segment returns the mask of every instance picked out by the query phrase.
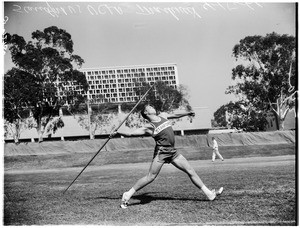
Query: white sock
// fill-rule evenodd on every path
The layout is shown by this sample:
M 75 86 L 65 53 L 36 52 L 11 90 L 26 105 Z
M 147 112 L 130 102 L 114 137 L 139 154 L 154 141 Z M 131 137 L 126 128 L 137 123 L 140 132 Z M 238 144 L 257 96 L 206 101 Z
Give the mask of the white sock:
M 128 197 L 129 200 L 135 192 L 136 192 L 134 188 L 131 188 L 130 190 L 126 192 L 126 194 Z
M 203 192 L 204 192 L 206 196 L 211 196 L 212 194 L 212 193 L 204 184 L 201 188 Z

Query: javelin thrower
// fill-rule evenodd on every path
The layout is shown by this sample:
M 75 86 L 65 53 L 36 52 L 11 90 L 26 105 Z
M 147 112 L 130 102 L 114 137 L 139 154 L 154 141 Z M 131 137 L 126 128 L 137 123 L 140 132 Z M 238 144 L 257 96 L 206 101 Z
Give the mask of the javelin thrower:
M 108 142 L 115 134 L 114 132 L 117 131 L 128 118 L 135 109 L 142 101 L 153 87 L 154 87 L 155 83 L 153 83 L 153 84 L 140 99 L 128 114 L 124 119 L 114 131 L 108 138 L 97 152 L 90 160 L 87 164 L 76 177 L 71 183 L 65 190 L 63 193 L 65 193 L 77 179 L 83 172 L 87 167 L 94 159 L 100 152 Z
M 151 183 L 156 178 L 160 171 L 162 167 L 165 163 L 170 163 L 180 170 L 186 173 L 189 177 L 193 184 L 198 188 L 202 190 L 209 200 L 214 200 L 216 196 L 221 194 L 223 190 L 223 187 L 219 188 L 217 191 L 208 189 L 194 170 L 184 156 L 177 152 L 176 148 L 174 147 L 175 141 L 174 131 L 173 130 L 172 125 L 169 119 L 175 119 L 180 118 L 186 116 L 193 116 L 196 114 L 193 112 L 189 112 L 181 114 L 168 115 L 167 113 L 162 113 L 158 116 L 155 109 L 151 105 L 146 105 L 142 111 L 141 110 L 141 115 L 150 123 L 144 127 L 136 129 L 130 132 L 126 131 L 118 131 L 114 132 L 114 135 L 118 134 L 122 136 L 138 136 L 149 135 L 153 137 L 156 143 L 153 157 L 151 165 L 147 175 L 138 180 L 131 189 L 123 194 L 122 199 L 121 208 L 127 208 L 129 200 L 135 192 L 141 189 Z

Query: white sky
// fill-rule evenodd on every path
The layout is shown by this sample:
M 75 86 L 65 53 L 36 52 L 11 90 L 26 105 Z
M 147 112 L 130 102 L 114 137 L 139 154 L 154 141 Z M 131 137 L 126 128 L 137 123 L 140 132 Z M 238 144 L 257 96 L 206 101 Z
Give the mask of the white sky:
M 234 66 L 235 61 L 232 57 L 232 49 L 239 41 L 247 36 L 260 35 L 264 36 L 269 33 L 287 34 L 295 36 L 295 3 L 282 3 L 278 2 L 272 3 L 249 3 L 249 5 L 238 3 L 213 2 L 207 3 L 194 1 L 190 3 L 182 2 L 105 2 L 74 2 L 61 3 L 55 2 L 6 2 L 4 9 L 4 28 L 6 33 L 22 35 L 28 42 L 31 38 L 31 33 L 36 30 L 42 30 L 47 27 L 54 26 L 64 29 L 71 34 L 74 45 L 74 53 L 82 57 L 85 61 L 83 68 L 170 63 L 176 63 L 178 67 L 179 82 L 188 88 L 190 97 L 189 101 L 193 107 L 208 107 L 212 115 L 222 105 L 227 103 L 234 98 L 225 94 L 225 90 L 231 83 L 231 71 Z M 13 66 L 8 53 L 4 57 L 4 72 L 8 70 Z M 149 15 L 149 10 L 159 7 L 166 11 L 156 12 Z M 60 9 L 58 15 L 48 11 L 52 8 Z M 42 7 L 46 10 L 36 9 L 29 7 Z M 180 13 L 175 11 L 180 9 L 185 10 Z M 173 16 L 168 10 L 173 9 Z

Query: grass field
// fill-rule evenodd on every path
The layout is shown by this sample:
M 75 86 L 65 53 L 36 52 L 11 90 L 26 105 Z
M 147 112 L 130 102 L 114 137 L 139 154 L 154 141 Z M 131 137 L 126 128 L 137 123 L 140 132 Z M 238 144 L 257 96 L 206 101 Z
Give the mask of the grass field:
M 190 162 L 206 185 L 210 188 L 224 187 L 224 193 L 215 201 L 208 201 L 202 192 L 197 189 L 190 181 L 186 175 L 170 165 L 165 165 L 157 179 L 151 184 L 135 194 L 131 200 L 128 208 L 124 210 L 119 207 L 122 193 L 132 187 L 136 180 L 147 173 L 149 166 L 149 159 L 145 162 L 139 158 L 139 163 L 115 162 L 119 164 L 104 164 L 105 159 L 111 161 L 112 157 L 103 155 L 90 166 L 84 172 L 64 195 L 63 192 L 82 169 L 89 155 L 80 161 L 80 154 L 75 156 L 78 160 L 63 156 L 47 157 L 15 157 L 5 158 L 4 189 L 4 225 L 149 225 L 297 225 L 297 219 L 295 147 L 288 147 L 284 149 L 279 147 L 281 151 L 285 151 L 282 155 L 260 148 L 261 155 L 257 151 L 255 156 L 244 155 L 236 156 L 231 156 L 223 150 L 223 155 L 226 159 L 223 163 L 219 160 L 213 163 L 209 160 L 197 160 L 195 156 Z M 132 153 L 127 153 L 131 160 L 136 160 Z M 239 151 L 250 149 L 239 147 Z

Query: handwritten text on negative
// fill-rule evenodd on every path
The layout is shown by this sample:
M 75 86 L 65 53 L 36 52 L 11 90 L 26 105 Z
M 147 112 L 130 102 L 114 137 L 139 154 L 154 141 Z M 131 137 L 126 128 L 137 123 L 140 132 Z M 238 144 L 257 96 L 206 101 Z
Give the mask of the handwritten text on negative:
M 78 4 L 76 3 L 57 7 L 53 5 L 56 3 L 43 2 L 45 3 L 36 3 L 36 6 L 28 6 L 24 5 L 14 4 L 12 11 L 14 12 L 27 14 L 40 12 L 48 14 L 54 17 L 65 16 L 70 15 L 81 14 L 85 12 L 93 16 L 110 15 L 124 15 L 127 13 L 132 13 L 143 16 L 148 16 L 160 14 L 164 14 L 168 15 L 177 20 L 179 20 L 182 15 L 191 16 L 196 19 L 202 18 L 203 17 L 199 14 L 203 11 L 215 11 L 222 10 L 231 11 L 236 10 L 242 7 L 245 7 L 251 10 L 255 10 L 256 7 L 262 7 L 262 5 L 258 3 L 251 2 L 251 3 L 207 3 L 194 3 L 193 6 L 162 7 L 141 5 L 142 4 L 134 4 L 130 7 L 123 4 L 122 5 L 98 4 L 89 4 L 82 6 L 82 4 Z

